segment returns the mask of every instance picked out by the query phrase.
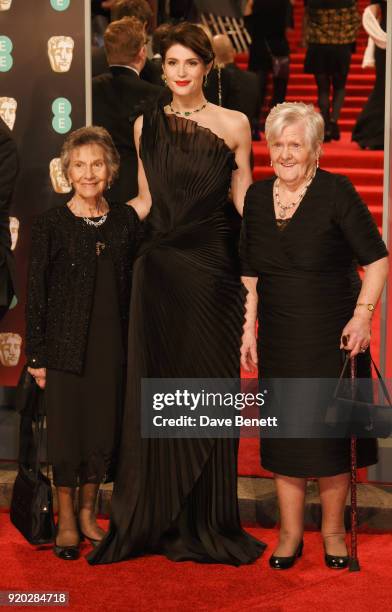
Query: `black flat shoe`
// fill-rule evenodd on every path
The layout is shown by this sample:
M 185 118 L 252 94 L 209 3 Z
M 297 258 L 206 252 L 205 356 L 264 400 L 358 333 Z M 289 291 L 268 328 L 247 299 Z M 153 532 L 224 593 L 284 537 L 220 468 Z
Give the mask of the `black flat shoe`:
M 278 556 L 272 555 L 269 560 L 269 564 L 271 568 L 276 569 L 284 570 L 289 569 L 293 566 L 296 560 L 302 556 L 303 548 L 304 544 L 302 540 L 299 544 L 293 556 Z
M 75 546 L 59 546 L 54 543 L 53 550 L 54 555 L 63 560 L 68 561 L 78 560 L 80 556 L 79 545 Z
M 347 568 L 349 563 L 350 558 L 347 554 L 346 556 L 332 555 L 325 553 L 325 563 L 328 568 L 335 569 L 343 569 Z

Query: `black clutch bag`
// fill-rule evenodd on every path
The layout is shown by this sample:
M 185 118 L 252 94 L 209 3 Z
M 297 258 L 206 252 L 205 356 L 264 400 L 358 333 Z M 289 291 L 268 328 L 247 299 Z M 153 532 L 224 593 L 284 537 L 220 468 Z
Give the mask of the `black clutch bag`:
M 43 404 L 43 393 L 36 384 L 34 380 L 28 381 L 29 375 L 26 370 L 22 372 L 20 384 L 24 385 L 24 393 L 19 396 L 22 406 L 18 406 L 21 412 L 19 456 L 19 468 L 13 489 L 10 512 L 11 521 L 30 544 L 39 545 L 52 542 L 55 536 L 55 529 L 53 509 L 53 499 L 50 479 L 41 472 L 40 461 L 44 425 Z M 33 420 L 35 423 L 33 432 Z
M 339 380 L 336 387 L 332 401 L 327 409 L 326 418 L 327 425 L 336 431 L 336 437 L 387 438 L 392 434 L 392 403 L 387 387 L 374 360 L 370 358 L 378 378 L 379 387 L 384 397 L 384 401 L 374 401 L 373 392 L 373 380 L 365 378 L 345 378 L 351 355 L 347 354 Z

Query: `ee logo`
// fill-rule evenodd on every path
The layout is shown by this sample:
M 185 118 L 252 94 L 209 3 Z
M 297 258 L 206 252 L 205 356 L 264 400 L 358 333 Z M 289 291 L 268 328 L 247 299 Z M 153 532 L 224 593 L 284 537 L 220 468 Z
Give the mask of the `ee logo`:
M 64 11 L 68 9 L 70 4 L 70 0 L 50 0 L 51 5 L 54 10 L 60 11 Z
M 71 129 L 72 125 L 72 121 L 70 115 L 72 110 L 72 106 L 69 100 L 61 97 L 54 100 L 52 104 L 52 111 L 54 116 L 52 120 L 52 126 L 55 131 L 60 134 L 65 134 Z
M 0 72 L 6 72 L 10 70 L 13 64 L 13 59 L 11 54 L 13 47 L 12 41 L 6 36 L 2 35 L 0 38 Z

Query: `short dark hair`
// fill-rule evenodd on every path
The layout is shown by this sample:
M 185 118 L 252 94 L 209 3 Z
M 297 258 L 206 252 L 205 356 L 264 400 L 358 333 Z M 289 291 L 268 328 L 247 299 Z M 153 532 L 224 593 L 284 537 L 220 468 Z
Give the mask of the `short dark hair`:
M 173 45 L 178 44 L 190 49 L 201 58 L 205 65 L 207 65 L 214 60 L 214 53 L 211 42 L 207 35 L 202 28 L 197 25 L 187 22 L 183 22 L 171 27 L 161 41 L 161 55 L 164 62 L 168 51 Z
M 151 7 L 146 0 L 118 0 L 111 9 L 111 16 L 112 20 L 118 20 L 124 17 L 134 17 L 144 24 L 150 24 L 153 14 Z
M 99 126 L 86 126 L 78 129 L 70 133 L 66 138 L 63 144 L 60 157 L 64 176 L 68 179 L 68 172 L 70 164 L 71 153 L 75 149 L 85 145 L 99 145 L 103 150 L 105 162 L 108 168 L 110 177 L 110 182 L 117 176 L 120 163 L 120 157 L 111 137 L 107 130 Z
M 125 17 L 120 20 L 111 22 L 106 29 L 104 33 L 104 46 L 107 59 L 109 64 L 125 64 L 134 61 L 144 44 L 145 38 L 144 27 L 139 20 L 134 17 Z

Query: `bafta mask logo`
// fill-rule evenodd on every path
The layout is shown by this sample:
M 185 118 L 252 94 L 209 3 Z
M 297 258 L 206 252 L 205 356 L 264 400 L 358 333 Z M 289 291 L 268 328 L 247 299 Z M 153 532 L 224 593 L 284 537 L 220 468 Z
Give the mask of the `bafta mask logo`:
M 16 117 L 17 103 L 14 98 L 6 97 L 0 97 L 0 115 L 4 122 L 6 123 L 10 130 L 12 130 L 14 126 Z
M 70 69 L 73 57 L 74 42 L 72 38 L 68 36 L 52 36 L 48 41 L 48 54 L 51 67 L 54 72 L 61 73 L 67 72 Z
M 50 0 L 52 8 L 57 11 L 64 11 L 68 9 L 70 4 L 70 0 Z
M 11 8 L 12 0 L 0 0 L 0 11 L 6 11 L 10 9 Z
M 61 162 L 60 158 L 55 158 L 50 161 L 49 168 L 50 177 L 53 188 L 56 193 L 69 193 L 72 188 L 68 182 L 62 171 Z
M 13 367 L 17 365 L 19 361 L 21 353 L 22 339 L 20 335 L 15 333 L 9 332 L 0 333 L 0 362 L 3 366 L 8 367 Z
M 17 244 L 19 231 L 20 222 L 19 222 L 18 218 L 14 217 L 10 216 L 12 217 L 9 217 L 9 226 L 11 238 L 11 250 L 15 250 Z
M 13 58 L 12 54 L 13 46 L 12 40 L 8 36 L 2 35 L 0 37 L 0 72 L 8 72 L 12 68 L 13 64 Z

